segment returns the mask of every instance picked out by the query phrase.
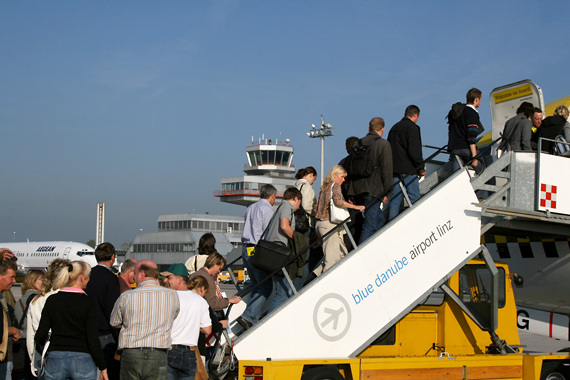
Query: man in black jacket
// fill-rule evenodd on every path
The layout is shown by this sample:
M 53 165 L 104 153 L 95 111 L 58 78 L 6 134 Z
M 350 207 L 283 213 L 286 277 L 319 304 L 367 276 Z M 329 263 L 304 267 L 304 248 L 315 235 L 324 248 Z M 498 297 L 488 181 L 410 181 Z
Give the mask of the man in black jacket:
M 385 128 L 385 124 L 383 118 L 375 117 L 369 123 L 369 133 L 360 140 L 363 146 L 367 146 L 366 157 L 374 169 L 370 176 L 361 178 L 351 179 L 348 186 L 348 196 L 353 197 L 356 204 L 361 205 L 365 205 L 366 209 L 363 214 L 364 219 L 359 244 L 364 242 L 384 225 L 385 219 L 383 212 L 380 208 L 381 203 L 387 204 L 390 194 L 385 194 L 380 198 L 381 194 L 392 185 L 392 172 L 393 168 L 390 144 L 382 138 Z
M 85 290 L 89 297 L 93 298 L 97 302 L 98 316 L 98 331 L 100 340 L 108 370 L 108 376 L 110 380 L 119 379 L 120 375 L 120 362 L 114 359 L 115 353 L 117 346 L 119 329 L 115 328 L 110 325 L 110 319 L 113 308 L 116 301 L 120 295 L 120 284 L 117 276 L 112 272 L 111 267 L 115 263 L 116 254 L 114 246 L 109 243 L 102 243 L 95 249 L 95 255 L 98 265 L 92 268 L 90 276 L 90 280 Z
M 454 172 L 460 168 L 457 158 L 461 159 L 463 164 L 471 162 L 471 165 L 478 174 L 481 170 L 481 166 L 477 159 L 473 159 L 477 154 L 476 140 L 481 126 L 479 115 L 477 109 L 481 105 L 482 93 L 479 89 L 473 88 L 466 93 L 466 104 L 460 116 L 456 119 L 449 119 L 448 148 L 450 155 L 450 160 L 452 164 L 452 168 Z
M 392 182 L 396 183 L 401 180 L 412 203 L 416 202 L 420 198 L 419 185 L 419 177 L 425 175 L 425 169 L 423 165 L 421 136 L 420 131 L 420 127 L 416 124 L 419 118 L 420 112 L 419 108 L 415 105 L 411 105 L 406 108 L 404 117 L 391 128 L 387 139 L 391 146 L 393 161 L 393 173 Z M 398 215 L 402 201 L 403 194 L 400 186 L 394 187 L 389 210 L 389 221 Z

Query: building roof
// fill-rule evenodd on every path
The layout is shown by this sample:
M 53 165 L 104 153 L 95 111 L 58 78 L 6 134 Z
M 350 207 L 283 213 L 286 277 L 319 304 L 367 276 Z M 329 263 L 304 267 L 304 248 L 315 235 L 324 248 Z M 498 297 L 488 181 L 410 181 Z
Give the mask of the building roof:
M 186 213 L 182 214 L 173 214 L 159 215 L 157 222 L 175 221 L 198 220 L 206 221 L 227 222 L 243 222 L 245 217 L 241 216 L 216 215 L 208 214 L 203 214 Z

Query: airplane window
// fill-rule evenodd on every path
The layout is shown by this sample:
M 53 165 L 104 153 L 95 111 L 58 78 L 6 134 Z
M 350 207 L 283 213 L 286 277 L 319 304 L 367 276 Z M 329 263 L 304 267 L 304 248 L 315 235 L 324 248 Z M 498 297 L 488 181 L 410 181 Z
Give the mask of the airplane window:
M 86 253 L 82 251 L 78 251 L 77 254 L 77 256 L 81 257 Z

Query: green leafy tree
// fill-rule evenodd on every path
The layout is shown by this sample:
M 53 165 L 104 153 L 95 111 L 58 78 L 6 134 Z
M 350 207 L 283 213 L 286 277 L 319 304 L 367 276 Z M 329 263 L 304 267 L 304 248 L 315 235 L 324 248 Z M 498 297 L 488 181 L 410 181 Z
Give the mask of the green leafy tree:
M 92 239 L 88 241 L 87 240 L 86 244 L 93 248 L 95 248 L 95 241 Z

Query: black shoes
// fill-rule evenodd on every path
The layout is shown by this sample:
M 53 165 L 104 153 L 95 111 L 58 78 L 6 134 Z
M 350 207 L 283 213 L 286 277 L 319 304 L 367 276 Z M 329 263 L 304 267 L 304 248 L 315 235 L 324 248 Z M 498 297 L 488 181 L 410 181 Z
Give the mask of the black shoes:
M 236 319 L 239 324 L 241 325 L 244 330 L 247 330 L 253 326 L 253 324 L 241 316 Z

